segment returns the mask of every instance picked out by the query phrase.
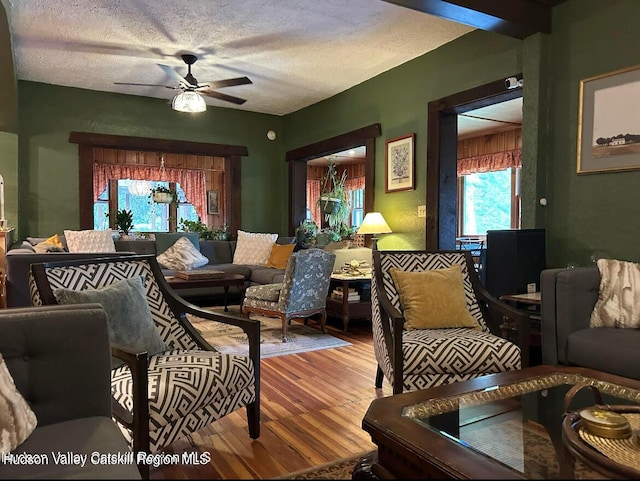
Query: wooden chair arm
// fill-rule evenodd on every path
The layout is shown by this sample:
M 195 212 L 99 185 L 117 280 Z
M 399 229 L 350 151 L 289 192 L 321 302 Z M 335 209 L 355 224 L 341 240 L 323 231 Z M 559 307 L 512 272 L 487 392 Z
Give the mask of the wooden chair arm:
M 133 409 L 131 413 L 126 409 L 112 396 L 112 413 L 115 418 L 133 432 L 133 453 L 144 452 L 150 453 L 148 386 L 148 352 L 137 353 L 121 344 L 111 343 L 111 350 L 112 356 L 124 361 L 129 368 L 132 378 Z M 144 480 L 149 478 L 149 467 L 145 464 L 137 466 Z

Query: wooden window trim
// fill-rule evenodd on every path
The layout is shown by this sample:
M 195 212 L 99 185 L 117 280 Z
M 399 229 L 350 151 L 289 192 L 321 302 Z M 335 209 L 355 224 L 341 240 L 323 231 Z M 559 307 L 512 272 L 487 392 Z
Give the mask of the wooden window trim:
M 78 144 L 79 168 L 79 229 L 93 229 L 94 224 L 93 207 L 93 181 L 94 147 L 104 147 L 125 150 L 204 155 L 224 158 L 225 166 L 225 189 L 226 221 L 232 233 L 241 228 L 241 162 L 241 158 L 248 155 L 248 150 L 246 146 L 231 145 L 136 137 L 72 131 L 69 137 L 69 142 Z

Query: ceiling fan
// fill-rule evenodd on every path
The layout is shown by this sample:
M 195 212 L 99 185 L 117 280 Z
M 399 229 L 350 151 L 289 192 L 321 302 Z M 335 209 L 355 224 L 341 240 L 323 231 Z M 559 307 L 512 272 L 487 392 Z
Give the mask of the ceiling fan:
M 191 98 L 197 99 L 198 95 L 194 92 L 214 98 L 240 105 L 247 101 L 244 99 L 218 92 L 215 89 L 253 83 L 248 77 L 240 77 L 202 83 L 198 83 L 197 79 L 191 74 L 191 67 L 197 60 L 197 56 L 190 54 L 183 54 L 181 57 L 188 67 L 188 72 L 186 76 L 182 77 L 169 66 L 161 64 L 157 64 L 168 76 L 177 81 L 176 85 L 148 84 L 138 83 L 114 82 L 114 84 L 121 85 L 152 86 L 157 86 L 172 89 L 181 89 L 184 93 L 188 93 Z M 174 105 L 176 100 L 182 94 L 178 94 L 174 99 Z M 200 99 L 203 105 L 204 100 Z

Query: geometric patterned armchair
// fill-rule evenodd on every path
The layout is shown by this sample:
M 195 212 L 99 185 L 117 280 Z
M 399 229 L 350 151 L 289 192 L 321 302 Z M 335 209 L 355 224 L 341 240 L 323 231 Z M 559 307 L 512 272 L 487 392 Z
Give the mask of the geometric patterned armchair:
M 470 379 L 487 374 L 520 369 L 522 364 L 527 362 L 528 315 L 491 296 L 482 285 L 475 269 L 471 255 L 466 251 L 383 251 L 373 250 L 372 296 L 372 324 L 374 351 L 378 365 L 375 383 L 377 388 L 382 387 L 383 376 L 391 383 L 394 394 Z M 406 329 L 400 296 L 391 274 L 391 268 L 412 272 L 448 268 L 460 264 L 466 308 L 480 328 L 461 327 Z M 499 336 L 499 326 L 489 327 L 491 320 L 503 316 L 509 317 L 518 324 L 519 346 L 526 346 L 523 350 L 514 343 Z
M 129 440 L 135 452 L 154 452 L 242 407 L 247 407 L 249 437 L 256 439 L 260 436 L 260 323 L 237 315 L 205 311 L 175 295 L 166 282 L 154 256 L 142 255 L 117 258 L 107 258 L 37 264 L 31 266 L 30 287 L 33 305 L 58 304 L 53 289 L 61 288 L 77 291 L 102 289 L 124 279 L 142 277 L 144 295 L 149 306 L 155 328 L 168 350 L 159 353 L 135 352 L 112 342 L 112 355 L 126 363 L 111 369 L 112 408 L 113 416 Z M 220 353 L 207 343 L 186 318 L 186 314 L 243 328 L 249 339 L 249 356 L 231 355 Z M 143 477 L 148 477 L 148 466 L 139 466 Z
M 322 332 L 326 334 L 326 300 L 328 293 L 331 276 L 335 261 L 335 256 L 333 252 L 315 248 L 310 248 L 293 253 L 289 258 L 282 283 L 252 286 L 246 289 L 241 309 L 242 314 L 253 312 L 269 317 L 279 317 L 282 321 L 282 341 L 287 342 L 287 327 L 292 319 L 303 319 L 306 325 L 309 317 L 320 315 L 320 325 Z

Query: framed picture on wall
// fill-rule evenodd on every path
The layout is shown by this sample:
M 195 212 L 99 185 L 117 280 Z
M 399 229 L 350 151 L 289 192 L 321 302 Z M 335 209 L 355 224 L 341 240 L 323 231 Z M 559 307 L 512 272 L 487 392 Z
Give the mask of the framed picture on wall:
M 415 157 L 414 153 L 415 133 L 392 139 L 386 141 L 386 177 L 385 192 L 395 192 L 411 190 L 415 190 Z
M 207 193 L 207 214 L 219 214 L 219 191 L 215 190 L 208 190 Z
M 640 95 L 640 65 L 620 70 L 580 81 L 577 158 L 577 174 L 633 170 L 640 168 Z

